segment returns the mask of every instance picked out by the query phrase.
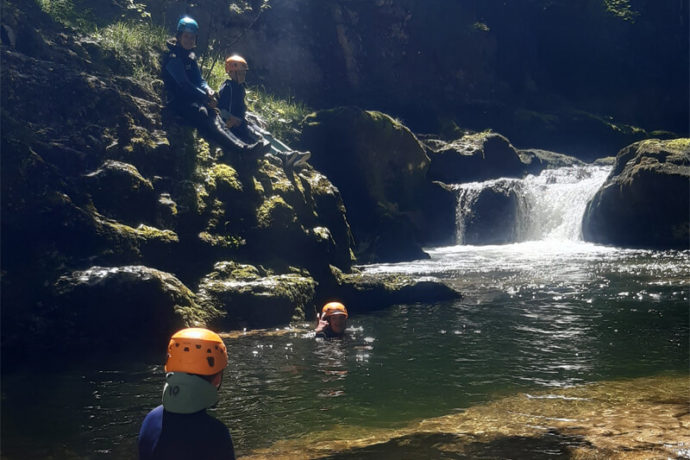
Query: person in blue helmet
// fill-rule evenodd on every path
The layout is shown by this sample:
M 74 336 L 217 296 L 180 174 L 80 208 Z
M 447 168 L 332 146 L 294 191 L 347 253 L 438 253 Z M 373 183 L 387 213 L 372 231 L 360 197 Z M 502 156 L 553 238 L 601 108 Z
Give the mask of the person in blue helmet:
M 162 398 L 162 404 L 150 411 L 145 418 L 141 426 L 138 438 L 139 460 L 189 460 L 204 459 L 235 460 L 234 447 L 230 433 L 224 423 L 208 414 L 206 410 L 218 402 L 218 391 L 222 382 L 223 371 L 228 364 L 227 350 L 222 340 L 215 332 L 202 328 L 187 328 L 177 332 L 170 339 L 165 367 L 166 375 Z
M 270 151 L 270 144 L 263 140 L 249 144 L 236 137 L 225 125 L 217 109 L 217 100 L 215 92 L 202 77 L 194 52 L 199 27 L 196 21 L 189 16 L 185 16 L 178 21 L 176 37 L 168 41 L 169 52 L 162 63 L 162 75 L 166 92 L 166 105 L 188 122 L 199 129 L 223 147 L 232 151 L 239 152 L 252 157 L 258 157 Z
M 246 90 L 246 75 L 249 68 L 246 60 L 241 56 L 235 54 L 228 57 L 225 61 L 225 70 L 229 78 L 221 86 L 218 93 L 218 107 L 227 127 L 244 142 L 251 143 L 266 140 L 270 143 L 272 153 L 282 158 L 284 164 L 289 167 L 303 167 L 311 156 L 311 152 L 303 152 L 290 149 L 287 145 L 272 136 L 270 132 L 265 129 L 260 125 L 261 121 L 258 116 L 253 114 L 249 117 L 245 100 Z

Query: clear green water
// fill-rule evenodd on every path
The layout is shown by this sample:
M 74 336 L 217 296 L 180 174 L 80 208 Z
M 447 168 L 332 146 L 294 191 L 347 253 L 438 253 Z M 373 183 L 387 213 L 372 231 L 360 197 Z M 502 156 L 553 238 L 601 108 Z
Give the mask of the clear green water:
M 328 342 L 315 340 L 307 323 L 287 331 L 255 334 L 226 339 L 231 358 L 222 389 L 222 398 L 214 414 L 229 426 L 240 456 L 282 440 L 344 427 L 360 427 L 366 429 L 401 427 L 422 419 L 452 414 L 509 395 L 575 386 L 591 382 L 674 373 L 689 374 L 689 317 L 690 253 L 619 250 L 573 242 L 546 242 L 487 247 L 461 246 L 431 250 L 432 260 L 413 263 L 364 267 L 369 272 L 394 272 L 443 279 L 465 293 L 464 299 L 456 302 L 399 305 L 351 317 L 348 339 Z M 104 361 L 43 374 L 2 375 L 2 457 L 10 459 L 53 458 L 134 458 L 138 427 L 146 412 L 159 403 L 163 377 L 159 357 L 136 356 L 112 362 Z M 376 304 L 357 308 L 376 309 Z

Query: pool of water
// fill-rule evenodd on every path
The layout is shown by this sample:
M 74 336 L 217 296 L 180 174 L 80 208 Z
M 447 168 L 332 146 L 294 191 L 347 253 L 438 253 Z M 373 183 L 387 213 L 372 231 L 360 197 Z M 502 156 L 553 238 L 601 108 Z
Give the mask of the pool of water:
M 429 304 L 402 304 L 381 310 L 375 305 L 358 307 L 374 311 L 350 317 L 348 338 L 330 342 L 314 339 L 310 323 L 282 330 L 231 334 L 225 339 L 231 359 L 221 391 L 221 401 L 212 412 L 230 427 L 238 454 L 247 455 L 285 440 L 364 435 L 369 431 L 402 429 L 426 419 L 460 414 L 515 395 L 567 390 L 591 383 L 643 377 L 687 376 L 690 364 L 689 321 L 690 251 L 647 251 L 625 250 L 565 241 L 545 241 L 482 247 L 460 246 L 431 249 L 431 260 L 360 267 L 370 273 L 405 273 L 418 278 L 432 277 L 443 280 L 465 293 L 462 300 Z M 10 459 L 47 458 L 134 458 L 137 431 L 145 413 L 159 403 L 164 371 L 158 358 L 140 356 L 126 360 L 100 361 L 38 374 L 4 375 L 2 382 L 2 457 Z

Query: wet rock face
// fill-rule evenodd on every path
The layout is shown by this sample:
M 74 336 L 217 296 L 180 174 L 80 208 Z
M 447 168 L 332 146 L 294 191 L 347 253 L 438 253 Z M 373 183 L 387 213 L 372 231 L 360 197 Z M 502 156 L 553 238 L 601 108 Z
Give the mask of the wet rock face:
M 583 238 L 588 241 L 625 247 L 688 249 L 690 237 L 690 139 L 678 139 L 669 141 L 649 140 L 633 144 L 618 152 L 613 170 L 605 183 L 588 205 L 583 220 Z
M 517 185 L 514 181 L 500 180 L 478 190 L 461 190 L 458 205 L 460 214 L 457 219 L 461 220 L 459 227 L 461 244 L 483 245 L 490 244 L 504 244 L 516 242 L 518 235 L 517 224 L 521 192 L 515 189 Z
M 428 236 L 433 233 L 427 230 L 439 221 L 439 214 L 432 215 L 429 202 L 432 197 L 439 203 L 443 191 L 431 184 L 426 176 L 429 160 L 417 139 L 406 127 L 381 112 L 365 111 L 352 107 L 341 107 L 335 109 L 318 112 L 307 117 L 303 124 L 302 145 L 313 153 L 312 162 L 316 168 L 324 172 L 339 189 L 343 199 L 358 247 L 358 258 L 361 262 L 406 260 L 425 256 L 419 243 L 429 241 Z M 449 228 L 439 224 L 436 228 Z
M 304 320 L 306 307 L 311 304 L 314 297 L 316 283 L 308 274 L 290 273 L 276 275 L 253 266 L 231 262 L 219 262 L 214 266 L 214 270 L 201 280 L 198 292 L 199 303 L 203 305 L 214 306 L 224 311 L 225 315 L 212 323 L 217 327 L 224 330 L 242 328 L 270 327 L 287 324 L 292 320 Z
M 118 351 L 120 347 L 127 348 L 139 345 L 164 344 L 172 333 L 188 325 L 202 325 L 221 315 L 215 308 L 201 309 L 195 302 L 194 294 L 172 274 L 144 266 L 94 267 L 85 270 L 75 271 L 59 278 L 54 286 L 54 301 L 47 305 L 44 320 L 54 321 L 50 328 L 59 328 L 59 349 L 70 351 L 85 346 L 98 349 L 112 347 Z M 47 336 L 51 331 L 43 331 Z M 140 327 L 145 324 L 145 331 Z

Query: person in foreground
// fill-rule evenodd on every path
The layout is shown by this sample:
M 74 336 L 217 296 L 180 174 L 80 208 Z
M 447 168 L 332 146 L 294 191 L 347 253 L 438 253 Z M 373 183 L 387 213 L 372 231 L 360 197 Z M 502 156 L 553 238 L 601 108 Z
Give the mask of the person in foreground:
M 162 76 L 166 92 L 166 106 L 191 125 L 196 127 L 227 150 L 241 153 L 250 158 L 257 158 L 270 151 L 270 144 L 264 140 L 249 144 L 236 137 L 224 123 L 217 109 L 217 98 L 215 93 L 202 76 L 193 51 L 196 46 L 196 40 L 199 28 L 197 22 L 186 15 L 178 21 L 176 37 L 167 42 L 169 52 L 162 63 Z
M 318 323 L 315 331 L 316 333 L 315 338 L 341 338 L 344 336 L 347 325 L 348 312 L 345 306 L 339 302 L 329 302 L 323 306 L 321 314 L 317 316 Z
M 261 119 L 253 114 L 249 118 L 245 101 L 246 91 L 246 75 L 249 68 L 246 60 L 241 56 L 235 54 L 227 58 L 225 62 L 225 70 L 229 78 L 221 86 L 218 93 L 218 108 L 227 128 L 245 143 L 252 143 L 264 141 L 269 141 L 271 148 L 271 152 L 279 157 L 285 166 L 292 167 L 304 166 L 311 156 L 311 152 L 302 152 L 290 149 L 287 145 L 274 138 L 270 132 L 260 126 Z
M 230 432 L 223 422 L 207 414 L 206 410 L 218 403 L 218 390 L 221 386 L 223 373 L 228 361 L 226 348 L 221 338 L 214 332 L 201 328 L 188 328 L 176 332 L 170 339 L 165 367 L 166 374 L 161 405 L 149 412 L 142 423 L 138 440 L 139 460 L 196 460 L 201 458 L 231 460 L 235 459 L 234 448 Z

